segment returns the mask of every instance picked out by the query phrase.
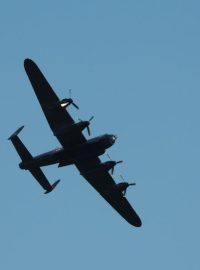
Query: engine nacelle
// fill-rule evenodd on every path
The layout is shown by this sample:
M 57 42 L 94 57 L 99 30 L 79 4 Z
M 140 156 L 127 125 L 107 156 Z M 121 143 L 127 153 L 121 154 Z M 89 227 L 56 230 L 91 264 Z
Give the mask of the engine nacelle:
M 123 194 L 124 197 L 126 193 L 128 187 L 130 186 L 137 185 L 134 183 L 130 183 L 130 184 L 127 182 L 122 182 L 114 185 L 114 191 L 115 189 L 118 193 L 119 192 Z
M 67 98 L 63 99 L 53 104 L 50 104 L 48 108 L 49 108 L 50 111 L 54 109 L 55 108 L 65 108 L 71 104 L 72 104 L 72 100 Z
M 74 102 L 72 100 L 71 98 L 64 98 L 66 99 L 61 99 L 63 100 L 59 101 L 59 105 L 64 108 L 65 108 Z
M 116 162 L 114 161 L 109 161 L 101 163 L 93 169 L 88 171 L 81 172 L 81 175 L 86 175 L 91 174 L 95 172 L 108 171 L 112 169 L 113 169 L 116 164 Z
M 71 98 L 67 98 L 63 99 L 57 102 L 52 105 L 49 106 L 49 108 L 50 110 L 56 107 L 57 108 L 65 108 L 72 104 L 76 109 L 79 109 L 79 107 L 75 104 Z
M 79 121 L 81 122 L 75 123 L 69 126 L 65 126 L 60 129 L 60 130 L 53 134 L 56 136 L 59 135 L 75 133 L 81 132 L 86 128 L 87 128 L 89 124 L 88 121 Z

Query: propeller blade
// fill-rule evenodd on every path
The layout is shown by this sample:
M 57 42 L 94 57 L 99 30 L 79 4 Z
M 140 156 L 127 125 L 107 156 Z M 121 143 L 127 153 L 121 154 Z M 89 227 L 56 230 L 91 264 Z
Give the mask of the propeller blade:
M 93 119 L 95 117 L 93 116 L 92 116 L 89 120 L 90 123 Z
M 87 131 L 89 136 L 91 135 L 90 129 L 88 125 L 87 127 Z
M 130 183 L 129 186 L 133 186 L 137 184 L 135 183 Z
M 72 89 L 69 89 L 69 98 L 71 98 L 71 95 Z
M 121 160 L 119 161 L 117 161 L 116 164 L 123 163 L 123 161 Z
M 76 109 L 80 109 L 79 108 L 73 101 L 72 104 Z
M 87 132 L 88 130 L 88 134 L 90 137 L 91 134 L 89 126 L 90 123 L 94 117 L 93 115 L 88 121 Z
M 77 109 L 79 109 L 78 105 L 76 105 L 73 101 L 72 96 L 71 98 L 72 94 L 72 90 L 70 88 L 69 91 L 69 99 L 68 97 L 69 104 L 71 104 Z
M 114 167 L 112 167 L 111 172 L 112 176 L 114 172 Z
M 112 161 L 110 156 L 107 152 L 107 156 L 110 160 L 111 161 Z
M 122 175 L 120 174 L 121 179 L 124 181 L 124 179 Z

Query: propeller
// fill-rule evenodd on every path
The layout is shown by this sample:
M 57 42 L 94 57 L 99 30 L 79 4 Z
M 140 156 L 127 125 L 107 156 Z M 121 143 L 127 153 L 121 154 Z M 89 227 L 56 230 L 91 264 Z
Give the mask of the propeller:
M 128 186 L 132 186 L 137 184 L 134 182 L 132 183 L 128 183 L 127 182 Z M 120 174 L 121 179 L 125 182 L 124 177 Z
M 91 117 L 88 121 L 84 121 L 86 122 L 86 126 L 89 137 L 91 134 L 90 127 L 89 126 L 91 121 L 93 120 L 94 116 L 91 116 Z M 79 121 L 83 122 L 83 120 L 79 118 Z
M 120 176 L 123 181 L 116 184 L 115 185 L 116 190 L 122 194 L 124 197 L 126 194 L 127 188 L 130 186 L 136 185 L 136 183 L 129 183 L 125 181 L 124 180 L 124 179 L 122 175 L 120 175 Z
M 64 108 L 72 104 L 76 109 L 79 109 L 79 107 L 74 103 L 72 98 L 71 97 L 71 89 L 69 89 L 69 98 L 65 98 L 60 101 L 61 108 L 62 106 Z
M 118 161 L 113 161 L 108 153 L 107 155 L 110 160 L 110 161 L 114 162 L 114 165 L 111 170 L 111 174 L 113 175 L 115 166 L 116 165 L 123 162 L 122 160 Z
M 89 122 L 87 127 L 87 131 L 89 136 L 91 135 L 90 127 L 89 126 L 91 121 L 93 120 L 94 116 L 93 116 L 87 121 Z
M 126 195 L 127 189 L 129 186 L 133 186 L 137 184 L 135 183 L 131 183 L 125 182 L 125 181 L 122 175 L 120 175 L 121 178 L 127 186 L 126 187 L 124 190 L 124 197 Z
M 64 99 L 62 100 L 64 104 L 65 107 L 65 103 L 66 103 L 68 107 L 71 103 L 76 109 L 79 109 L 78 105 L 77 105 L 74 103 L 72 97 L 71 99 L 71 94 L 72 90 L 70 88 L 69 91 L 69 98 Z

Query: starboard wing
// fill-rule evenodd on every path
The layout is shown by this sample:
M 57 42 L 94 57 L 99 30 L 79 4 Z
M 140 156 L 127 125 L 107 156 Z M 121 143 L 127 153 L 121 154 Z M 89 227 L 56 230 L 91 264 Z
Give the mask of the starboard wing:
M 114 187 L 116 183 L 115 182 L 111 175 L 106 171 L 100 170 L 102 171 L 96 170 L 95 172 L 94 168 L 98 166 L 100 162 L 100 160 L 98 157 L 94 157 L 83 162 L 76 162 L 75 164 L 78 169 L 84 177 L 100 194 L 124 219 L 132 225 L 137 227 L 141 227 L 142 223 L 139 217 L 133 208 L 128 201 L 123 195 L 121 192 L 116 192 Z M 87 173 L 85 174 L 82 172 L 86 171 L 86 172 L 90 171 L 91 169 L 91 173 Z

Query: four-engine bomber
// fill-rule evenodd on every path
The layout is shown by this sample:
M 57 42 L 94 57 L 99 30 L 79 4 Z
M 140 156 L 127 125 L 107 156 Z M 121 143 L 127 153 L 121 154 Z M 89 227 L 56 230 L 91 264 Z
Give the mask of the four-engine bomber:
M 25 69 L 45 116 L 54 135 L 62 146 L 55 149 L 37 156 L 33 157 L 20 139 L 18 135 L 24 126 L 21 127 L 9 137 L 15 148 L 21 158 L 21 162 L 19 163 L 19 167 L 30 172 L 47 193 L 51 192 L 61 180 L 57 180 L 51 185 L 41 169 L 41 167 L 57 163 L 59 167 L 70 165 L 75 165 L 81 174 L 101 195 L 117 212 L 133 226 L 140 227 L 142 223 L 139 217 L 128 201 L 125 196 L 127 188 L 135 183 L 130 184 L 126 182 L 116 183 L 113 178 L 114 167 L 123 161 L 116 161 L 110 160 L 102 163 L 99 157 L 110 147 L 116 142 L 117 137 L 112 134 L 107 134 L 90 139 L 86 139 L 82 132 L 85 128 L 90 136 L 90 126 L 93 116 L 87 121 L 79 120 L 76 124 L 66 109 L 70 104 L 79 109 L 71 97 L 60 100 L 57 96 L 48 82 L 36 64 L 31 59 L 25 59 L 24 64 Z

